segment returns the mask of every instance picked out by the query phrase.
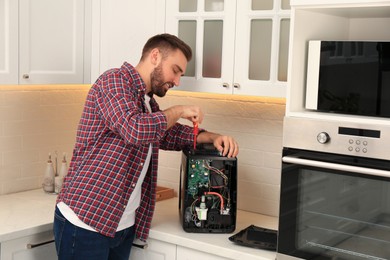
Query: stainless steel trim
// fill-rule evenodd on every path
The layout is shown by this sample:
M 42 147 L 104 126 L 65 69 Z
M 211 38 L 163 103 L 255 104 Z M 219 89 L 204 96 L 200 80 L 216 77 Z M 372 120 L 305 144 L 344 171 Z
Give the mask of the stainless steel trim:
M 341 154 L 375 159 L 390 160 L 390 155 L 388 148 L 390 145 L 390 120 L 388 120 L 388 125 L 384 125 L 369 123 L 365 124 L 342 121 L 296 117 L 285 117 L 283 125 L 283 147 L 288 148 L 293 148 L 328 153 Z M 341 127 L 375 130 L 380 132 L 380 138 L 340 134 L 338 129 Z M 318 142 L 317 137 L 319 133 L 327 133 L 329 136 L 329 141 L 323 144 Z
M 289 156 L 284 156 L 282 159 L 283 162 L 309 166 L 324 168 L 342 171 L 347 171 L 351 172 L 364 174 L 385 177 L 390 177 L 390 171 L 367 168 L 356 166 L 346 165 L 334 163 L 324 162 L 298 158 Z

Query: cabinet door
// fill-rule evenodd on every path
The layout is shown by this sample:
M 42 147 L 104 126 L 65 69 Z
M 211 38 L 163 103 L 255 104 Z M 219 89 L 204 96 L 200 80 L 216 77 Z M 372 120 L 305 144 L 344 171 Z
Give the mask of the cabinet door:
M 178 90 L 194 91 L 203 92 L 229 94 L 233 93 L 233 80 L 234 50 L 235 12 L 236 0 L 194 0 L 190 1 L 184 0 L 169 0 L 167 3 L 166 31 L 179 36 L 184 41 L 191 46 L 193 53 L 193 57 L 187 68 L 185 75 L 182 78 Z
M 131 260 L 175 260 L 176 258 L 176 245 L 160 241 L 159 240 L 149 239 L 148 242 L 148 246 L 146 249 L 142 249 L 135 247 L 133 247 L 131 252 L 130 259 Z
M 57 258 L 53 235 L 53 231 L 48 231 L 8 241 L 1 243 L 1 260 L 43 260 L 41 259 L 49 260 L 53 260 L 57 259 Z
M 18 80 L 18 1 L 12 0 L 0 0 L 0 67 L 0 84 L 17 84 Z
M 261 96 L 284 97 L 286 88 L 290 9 L 289 0 L 198 0 L 173 0 L 167 2 L 166 31 L 177 35 L 191 46 L 195 54 L 194 59 L 189 65 L 185 77 L 181 79 L 180 89 L 192 91 Z
M 143 47 L 147 40 L 154 35 L 164 32 L 165 8 L 165 0 L 150 0 L 146 1 L 132 0 L 100 0 L 99 13 L 93 25 L 99 24 L 97 31 L 99 35 L 98 40 L 91 42 L 96 53 L 92 55 L 92 72 L 91 81 L 94 82 L 100 74 L 110 68 L 119 67 L 126 61 L 135 66 L 139 61 Z
M 178 246 L 177 249 L 177 260 L 200 260 L 198 259 L 207 260 L 229 260 L 229 258 L 222 257 L 208 253 L 199 251 L 184 247 Z
M 285 97 L 287 81 L 288 50 L 290 19 L 290 8 L 289 1 L 275 0 L 241 0 L 237 3 L 235 47 L 234 53 L 235 57 L 234 78 L 234 94 L 249 95 L 257 95 L 277 97 Z
M 19 40 L 20 44 L 19 55 L 19 84 L 32 84 L 83 83 L 84 29 L 84 0 L 19 0 Z

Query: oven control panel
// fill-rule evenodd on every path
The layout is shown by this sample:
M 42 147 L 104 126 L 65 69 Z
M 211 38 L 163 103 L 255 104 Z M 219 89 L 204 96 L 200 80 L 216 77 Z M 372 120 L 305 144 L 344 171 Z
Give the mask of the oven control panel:
M 330 139 L 330 137 L 328 133 L 324 132 L 320 132 L 317 136 L 317 141 L 322 144 L 323 144 L 327 143 Z
M 350 152 L 354 152 L 354 151 L 358 153 L 360 152 L 364 153 L 364 154 L 368 152 L 368 140 L 363 140 L 350 138 L 348 142 L 349 144 L 348 149 Z
M 387 149 L 390 145 L 390 137 L 383 133 L 390 133 L 390 126 L 382 126 L 364 125 L 356 123 L 335 121 L 307 118 L 285 117 L 283 129 L 283 147 L 287 147 L 308 150 L 340 154 L 357 156 L 381 159 L 389 160 L 390 156 Z

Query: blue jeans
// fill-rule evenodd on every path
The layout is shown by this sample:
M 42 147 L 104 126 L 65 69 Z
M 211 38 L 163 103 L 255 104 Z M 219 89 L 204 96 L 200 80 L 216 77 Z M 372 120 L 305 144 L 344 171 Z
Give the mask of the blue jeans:
M 135 230 L 134 226 L 117 232 L 114 238 L 108 237 L 96 232 L 90 231 L 76 226 L 66 220 L 57 207 L 56 207 L 54 219 L 54 224 L 53 228 L 54 230 L 55 244 L 59 260 L 108 260 L 128 260 L 129 258 L 131 249 L 135 234 Z

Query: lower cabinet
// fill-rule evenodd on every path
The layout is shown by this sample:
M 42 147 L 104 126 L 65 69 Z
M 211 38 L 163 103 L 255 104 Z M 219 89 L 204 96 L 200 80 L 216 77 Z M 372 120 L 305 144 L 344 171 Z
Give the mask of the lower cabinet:
M 54 241 L 53 231 L 49 231 L 35 234 L 15 239 L 2 242 L 0 246 L 0 251 L 1 253 L 0 260 L 56 260 L 57 258 Z
M 148 246 L 146 249 L 136 248 L 138 247 L 133 247 L 131 251 L 130 260 L 176 260 L 176 245 L 158 240 L 148 238 Z
M 197 250 L 184 247 L 154 239 L 148 239 L 148 248 L 144 249 L 133 247 L 130 256 L 130 260 L 200 260 L 198 259 L 207 260 L 230 260 L 227 258 L 221 257 Z
M 230 259 L 226 258 L 207 253 L 205 252 L 192 249 L 185 247 L 177 246 L 176 259 L 179 260 L 200 260 L 198 259 L 207 260 L 228 260 Z

